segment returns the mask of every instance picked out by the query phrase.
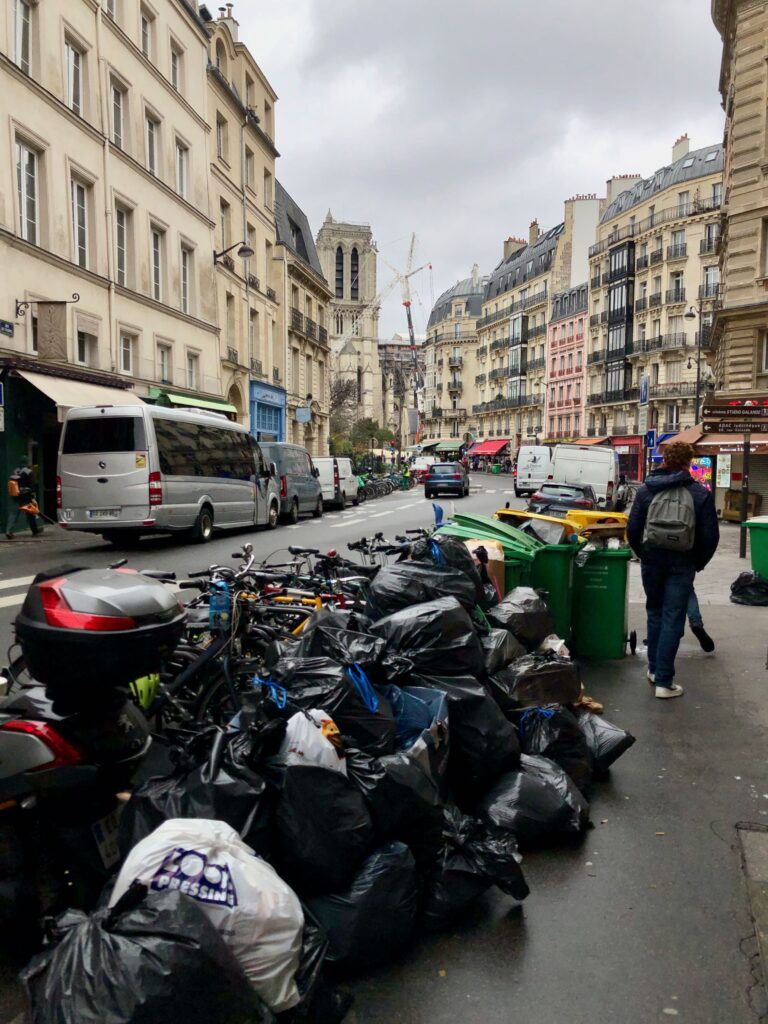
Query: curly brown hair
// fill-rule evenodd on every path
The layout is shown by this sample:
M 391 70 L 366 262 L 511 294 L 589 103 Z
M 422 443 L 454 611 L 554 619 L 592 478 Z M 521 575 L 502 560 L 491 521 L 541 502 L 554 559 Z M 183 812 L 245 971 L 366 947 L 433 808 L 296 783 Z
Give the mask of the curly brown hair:
M 667 445 L 664 450 L 664 467 L 671 470 L 676 471 L 684 470 L 689 468 L 695 454 L 693 447 L 688 443 L 680 441 L 676 441 Z

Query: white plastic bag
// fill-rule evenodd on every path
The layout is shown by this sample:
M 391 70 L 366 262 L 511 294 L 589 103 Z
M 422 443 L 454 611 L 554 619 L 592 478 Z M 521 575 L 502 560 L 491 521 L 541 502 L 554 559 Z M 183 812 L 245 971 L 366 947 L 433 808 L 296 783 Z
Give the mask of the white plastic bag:
M 172 819 L 165 822 L 131 850 L 118 876 L 109 904 L 113 907 L 135 880 L 145 884 L 151 893 L 177 889 L 199 903 L 232 951 L 259 996 L 277 1013 L 295 1006 L 300 997 L 294 979 L 299 963 L 304 923 L 303 911 L 296 895 L 267 863 L 256 856 L 227 823 L 204 819 Z
M 279 752 L 280 758 L 289 766 L 311 765 L 336 770 L 347 776 L 347 767 L 339 730 L 330 715 L 320 709 L 312 709 L 306 712 L 298 712 L 288 720 L 284 739 Z

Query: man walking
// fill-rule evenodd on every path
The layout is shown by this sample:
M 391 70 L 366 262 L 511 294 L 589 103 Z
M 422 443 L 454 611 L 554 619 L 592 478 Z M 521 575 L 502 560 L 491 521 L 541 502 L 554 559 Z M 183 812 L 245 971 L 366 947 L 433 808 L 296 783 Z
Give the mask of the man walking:
M 642 579 L 646 597 L 649 666 L 648 679 L 654 685 L 656 698 L 675 698 L 683 695 L 683 687 L 674 682 L 674 662 L 684 632 L 687 611 L 696 572 L 703 570 L 715 553 L 719 540 L 719 527 L 711 493 L 692 478 L 689 468 L 694 454 L 692 446 L 683 442 L 674 442 L 666 446 L 662 467 L 650 474 L 633 502 L 627 529 L 629 543 L 641 562 Z
M 9 504 L 9 511 L 6 530 L 6 538 L 12 539 L 21 517 L 24 516 L 33 535 L 37 536 L 40 531 L 34 514 L 23 510 L 35 496 L 35 485 L 34 474 L 28 463 L 27 457 L 22 456 L 19 460 L 19 465 L 13 472 L 8 482 Z

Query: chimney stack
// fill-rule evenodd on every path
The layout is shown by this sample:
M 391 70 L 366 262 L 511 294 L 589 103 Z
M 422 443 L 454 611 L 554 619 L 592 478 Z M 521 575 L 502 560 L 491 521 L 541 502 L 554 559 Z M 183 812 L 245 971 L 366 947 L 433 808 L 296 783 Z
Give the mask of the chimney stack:
M 529 232 L 529 244 L 532 245 L 537 241 L 540 235 L 540 231 L 538 221 L 539 220 L 535 219 L 530 223 Z
M 674 143 L 672 151 L 672 161 L 673 163 L 687 155 L 690 149 L 690 142 L 687 133 L 680 136 Z
M 504 242 L 503 250 L 504 254 L 503 258 L 506 260 L 526 246 L 526 243 L 524 239 L 517 238 L 510 236 Z

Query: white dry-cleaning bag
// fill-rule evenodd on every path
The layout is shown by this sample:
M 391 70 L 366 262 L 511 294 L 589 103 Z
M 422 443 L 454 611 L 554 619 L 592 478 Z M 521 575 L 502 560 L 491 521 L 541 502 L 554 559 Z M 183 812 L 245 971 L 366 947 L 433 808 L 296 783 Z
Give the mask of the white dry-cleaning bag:
M 233 828 L 223 822 L 204 819 L 172 819 L 165 822 L 131 850 L 118 876 L 109 904 L 113 907 L 135 880 L 146 885 L 151 893 L 176 889 L 198 902 L 229 946 L 259 996 L 276 1013 L 297 1005 L 299 995 L 294 979 L 299 963 L 304 921 L 303 913 L 297 896 L 265 861 L 255 855 Z

